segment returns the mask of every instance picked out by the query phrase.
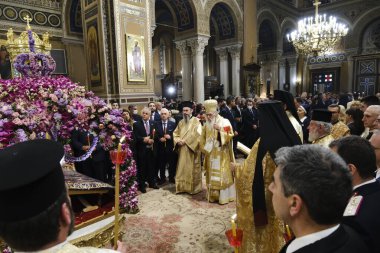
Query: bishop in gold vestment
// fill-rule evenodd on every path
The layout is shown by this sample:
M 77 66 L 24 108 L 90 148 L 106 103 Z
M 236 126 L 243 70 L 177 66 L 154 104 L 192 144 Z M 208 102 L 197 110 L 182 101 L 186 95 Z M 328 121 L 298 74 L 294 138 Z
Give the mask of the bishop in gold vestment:
M 260 138 L 252 148 L 247 158 L 243 164 L 235 164 L 236 179 L 235 179 L 237 195 L 237 210 L 238 228 L 243 229 L 243 241 L 241 247 L 241 252 L 246 253 L 278 253 L 285 243 L 284 236 L 284 223 L 276 217 L 273 209 L 272 200 L 272 196 L 268 188 L 273 176 L 276 166 L 272 158 L 276 150 L 281 147 L 297 145 L 301 144 L 301 140 L 295 130 L 282 107 L 281 103 L 276 101 L 267 101 L 259 104 L 259 118 L 261 126 L 260 133 Z
M 232 173 L 230 169 L 230 164 L 234 159 L 234 155 L 232 149 L 232 139 L 234 135 L 230 121 L 217 114 L 217 100 L 206 100 L 204 104 L 206 111 L 206 115 L 207 119 L 206 123 L 203 127 L 202 134 L 200 141 L 200 146 L 203 153 L 205 154 L 204 165 L 206 172 L 206 182 L 208 191 L 208 195 L 207 195 L 209 202 L 219 202 L 219 204 L 225 204 L 235 200 L 236 196 L 235 186 L 233 180 Z
M 175 180 L 176 188 L 176 193 L 187 192 L 185 193 L 194 194 L 199 193 L 202 189 L 202 180 L 199 145 L 200 136 L 202 131 L 201 124 L 197 117 L 191 117 L 192 113 L 192 107 L 191 102 L 182 102 L 184 118 L 178 124 L 173 133 L 174 146 L 177 150 L 179 155 L 178 160 Z

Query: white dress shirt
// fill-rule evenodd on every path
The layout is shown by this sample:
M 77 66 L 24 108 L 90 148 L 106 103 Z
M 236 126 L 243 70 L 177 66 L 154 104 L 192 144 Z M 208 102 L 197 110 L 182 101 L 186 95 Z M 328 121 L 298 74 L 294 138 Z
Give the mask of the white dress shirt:
M 357 188 L 362 186 L 368 184 L 376 182 L 376 179 L 372 179 L 372 180 L 367 181 L 353 187 L 353 190 L 357 189 Z
M 324 238 L 330 235 L 338 229 L 339 225 L 339 224 L 335 226 L 318 232 L 310 234 L 297 238 L 291 242 L 287 248 L 286 253 L 292 253 L 298 250 L 299 249 L 304 247 L 315 242 Z

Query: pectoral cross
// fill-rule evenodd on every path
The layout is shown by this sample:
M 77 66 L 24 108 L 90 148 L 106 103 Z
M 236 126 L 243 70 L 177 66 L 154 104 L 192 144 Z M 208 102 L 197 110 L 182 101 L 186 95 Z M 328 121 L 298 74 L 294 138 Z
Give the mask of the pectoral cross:
M 27 30 L 30 30 L 31 29 L 30 25 L 31 20 L 32 22 L 32 18 L 30 18 L 28 14 L 23 18 L 27 23 Z

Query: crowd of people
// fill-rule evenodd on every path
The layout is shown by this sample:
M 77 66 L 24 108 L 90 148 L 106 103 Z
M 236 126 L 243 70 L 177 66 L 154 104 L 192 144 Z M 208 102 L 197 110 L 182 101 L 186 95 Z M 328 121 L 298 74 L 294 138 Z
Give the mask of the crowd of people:
M 223 204 L 236 200 L 238 227 L 243 230 L 242 252 L 282 252 L 286 253 L 321 252 L 380 252 L 379 245 L 376 240 L 380 235 L 380 169 L 380 102 L 377 96 L 369 96 L 356 100 L 347 94 L 338 97 L 327 93 L 308 98 L 306 93 L 294 98 L 289 92 L 276 90 L 270 99 L 230 97 L 206 100 L 202 105 L 187 100 L 180 103 L 171 102 L 151 102 L 139 112 L 135 105 L 123 110 L 123 115 L 133 133 L 131 147 L 135 155 L 139 190 L 144 194 L 148 186 L 154 190 L 167 183 L 175 184 L 176 193 L 196 194 L 202 191 L 202 170 L 206 173 L 207 201 Z M 0 151 L 0 206 L 8 206 L 0 209 L 0 237 L 16 250 L 58 252 L 83 252 L 66 241 L 67 237 L 72 231 L 73 221 L 71 208 L 59 163 L 64 151 L 58 144 L 48 140 L 35 140 L 13 145 Z M 77 130 L 73 139 L 80 140 L 77 149 L 82 152 L 88 150 L 91 139 L 90 134 Z M 251 150 L 245 156 L 243 163 L 236 162 L 235 158 L 241 150 L 241 142 Z M 93 155 L 91 165 L 94 169 L 99 167 Z M 125 246 L 120 242 L 119 250 L 123 252 Z M 87 167 L 77 168 L 85 172 Z M 98 172 L 97 177 L 105 177 Z M 19 236 L 21 230 L 24 236 Z

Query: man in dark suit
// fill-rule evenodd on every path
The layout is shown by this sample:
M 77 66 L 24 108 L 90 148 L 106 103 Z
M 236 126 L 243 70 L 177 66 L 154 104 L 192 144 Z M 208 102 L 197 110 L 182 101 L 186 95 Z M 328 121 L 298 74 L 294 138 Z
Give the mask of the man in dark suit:
M 149 101 L 148 106 L 151 111 L 150 119 L 153 121 L 160 121 L 161 119 L 160 115 L 157 111 L 155 102 L 150 102 Z
M 98 142 L 90 157 L 83 161 L 79 162 L 75 162 L 75 167 L 78 172 L 91 177 L 102 181 L 106 181 L 106 172 L 107 160 L 106 153 L 102 146 Z M 72 133 L 71 138 L 71 145 L 75 157 L 79 157 L 85 154 L 90 148 L 93 142 L 93 135 L 89 131 L 79 128 L 75 128 Z
M 237 139 L 238 133 L 237 124 L 235 120 L 235 116 L 233 110 L 232 110 L 235 106 L 235 97 L 233 96 L 229 96 L 226 100 L 226 106 L 222 108 L 219 114 L 226 119 L 228 119 L 233 129 L 234 135 L 235 135 L 233 138 L 233 148 L 235 154 L 237 150 L 236 145 L 237 147 Z
M 236 124 L 237 132 L 238 130 L 239 134 L 242 128 L 242 112 L 243 108 L 241 106 L 240 108 L 241 102 L 241 97 L 237 96 L 235 99 L 235 105 L 236 106 L 232 107 L 232 110 Z
M 151 112 L 149 108 L 145 107 L 142 111 L 142 121 L 136 122 L 134 124 L 133 130 L 136 141 L 137 161 L 137 175 L 138 179 L 139 189 L 142 193 L 146 193 L 146 187 L 145 182 L 148 181 L 150 188 L 158 189 L 154 174 L 154 154 L 153 145 L 154 141 L 155 129 L 154 121 L 150 120 Z
M 252 148 L 258 137 L 258 115 L 256 107 L 254 106 L 254 102 L 253 100 L 249 98 L 246 103 L 247 103 L 247 108 L 243 109 L 242 114 L 243 122 L 242 120 L 243 127 L 242 125 L 242 130 L 244 137 L 243 143 L 247 146 L 247 147 Z
M 280 148 L 275 154 L 275 162 L 277 166 L 273 176 L 273 182 L 268 186 L 272 194 L 272 200 L 274 211 L 290 228 L 286 230 L 289 237 L 291 228 L 296 239 L 290 241 L 282 248 L 281 253 L 318 253 L 322 252 L 347 253 L 366 253 L 370 252 L 367 246 L 356 231 L 341 223 L 346 205 L 352 194 L 352 185 L 351 176 L 346 164 L 339 155 L 326 148 L 319 145 L 303 145 L 299 146 Z
M 380 245 L 378 241 L 380 237 L 380 184 L 375 180 L 374 173 L 377 169 L 375 152 L 369 141 L 358 136 L 349 136 L 333 141 L 330 145 L 331 149 L 337 152 L 346 162 L 352 175 L 353 189 L 354 194 L 351 198 L 346 209 L 343 222 L 358 230 L 363 238 L 372 248 L 372 252 L 380 252 Z
M 174 150 L 173 136 L 173 131 L 175 130 L 176 124 L 173 122 L 168 120 L 169 112 L 166 108 L 161 108 L 161 121 L 155 121 L 156 128 L 155 143 L 155 147 L 157 151 L 157 158 L 158 166 L 156 166 L 156 170 L 155 174 L 156 176 L 159 171 L 160 179 L 158 183 L 160 185 L 165 184 L 166 180 L 165 172 L 167 164 L 169 167 L 168 171 L 169 173 L 169 182 L 174 183 L 176 164 L 176 153 L 172 150 Z

